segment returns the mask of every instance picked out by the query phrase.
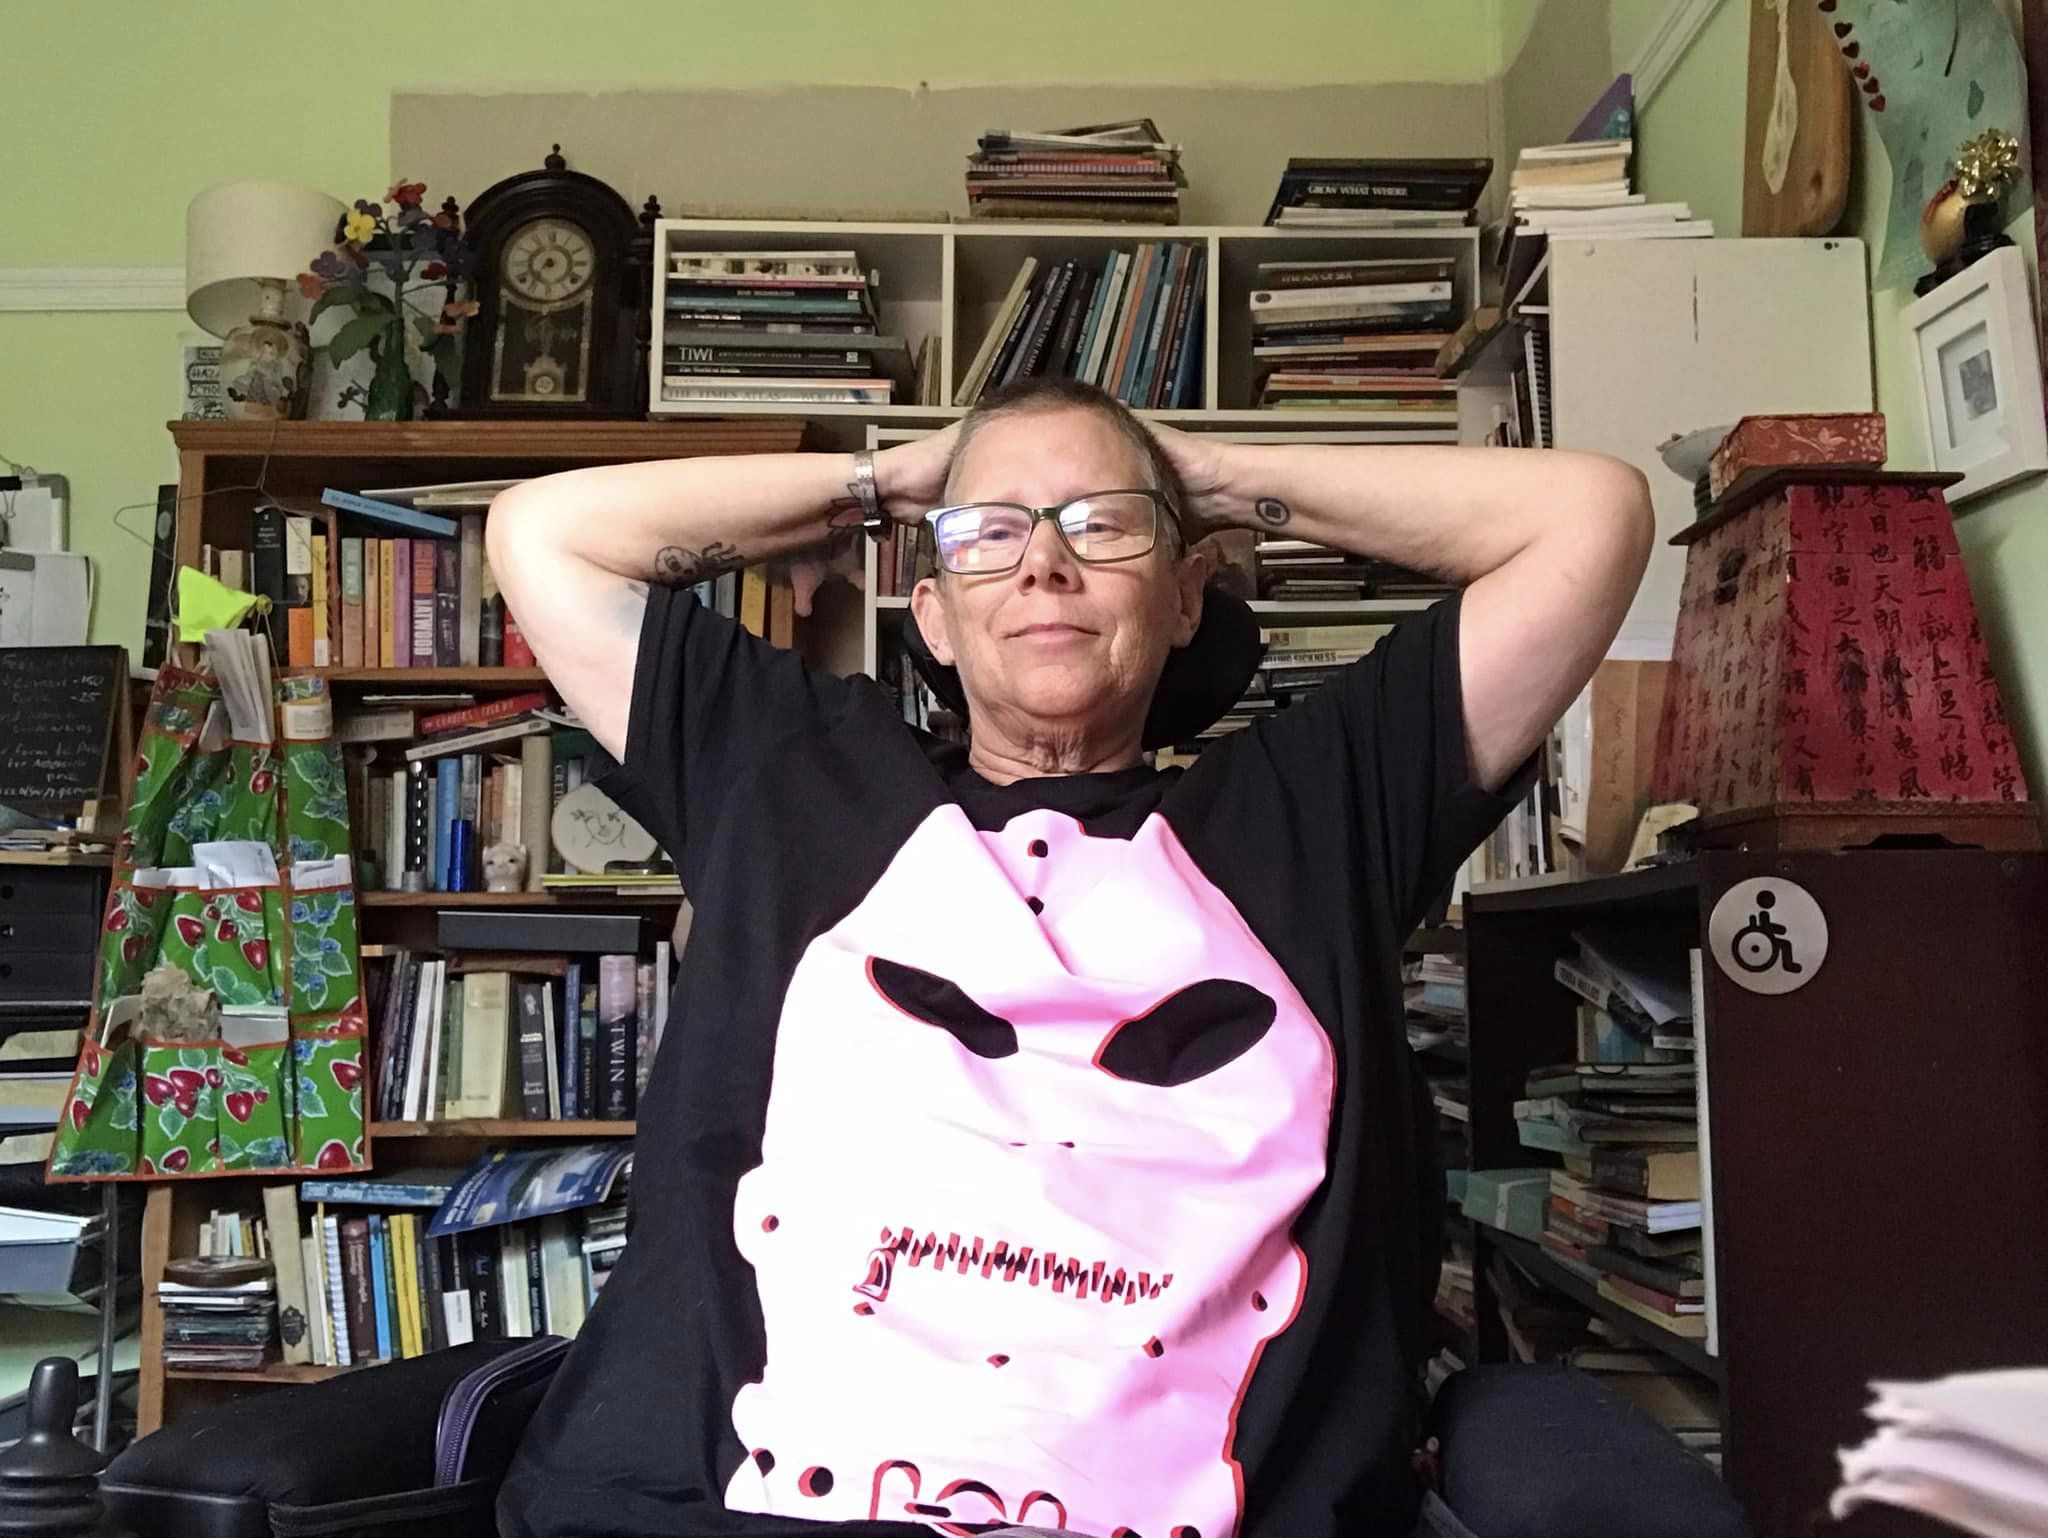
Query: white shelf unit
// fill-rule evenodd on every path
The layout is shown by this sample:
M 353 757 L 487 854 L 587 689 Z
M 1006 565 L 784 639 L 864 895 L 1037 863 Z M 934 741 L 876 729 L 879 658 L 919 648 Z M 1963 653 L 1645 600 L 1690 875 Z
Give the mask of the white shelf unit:
M 1293 231 L 1262 227 L 1040 224 L 997 222 L 951 224 L 669 220 L 656 223 L 653 313 L 665 337 L 668 272 L 672 254 L 732 249 L 779 251 L 855 250 L 864 268 L 880 274 L 875 291 L 881 332 L 905 337 L 913 358 L 925 337 L 937 335 L 944 406 L 795 405 L 784 403 L 668 403 L 661 401 L 662 340 L 650 349 L 650 414 L 657 416 L 795 415 L 812 421 L 820 445 L 860 447 L 870 426 L 932 427 L 964 414 L 951 401 L 1025 256 L 1047 264 L 1071 259 L 1100 260 L 1112 247 L 1128 249 L 1143 241 L 1196 242 L 1208 248 L 1201 407 L 1145 414 L 1190 429 L 1288 429 L 1317 436 L 1366 431 L 1382 442 L 1456 442 L 1456 427 L 1377 425 L 1365 414 L 1321 409 L 1254 408 L 1248 297 L 1260 262 L 1409 256 L 1452 258 L 1457 313 L 1468 313 L 1480 288 L 1479 230 L 1369 231 Z

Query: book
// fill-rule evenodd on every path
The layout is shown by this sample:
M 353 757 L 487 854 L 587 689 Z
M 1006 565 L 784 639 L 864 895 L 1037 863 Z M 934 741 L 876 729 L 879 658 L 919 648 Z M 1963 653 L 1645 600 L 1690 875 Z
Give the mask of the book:
M 1693 1301 L 1703 1299 L 1705 1288 L 1704 1277 L 1690 1269 L 1664 1264 L 1613 1246 L 1596 1244 L 1587 1246 L 1586 1260 L 1600 1270 L 1678 1300 Z
M 271 1257 L 275 1270 L 275 1286 L 281 1358 L 285 1363 L 310 1363 L 313 1359 L 311 1317 L 314 1305 L 308 1286 L 299 1234 L 298 1196 L 293 1185 L 264 1185 L 262 1195 L 264 1217 L 271 1239 Z
M 410 597 L 410 633 L 408 647 L 410 665 L 418 667 L 432 666 L 435 662 L 435 626 L 437 607 L 435 593 L 438 565 L 437 545 L 430 540 L 416 539 L 409 542 L 412 564 L 409 587 Z
M 598 1141 L 543 1148 L 492 1149 L 470 1166 L 430 1225 L 432 1235 L 466 1235 L 475 1231 L 599 1204 L 605 1201 L 633 1159 L 632 1149 L 624 1142 Z
M 1700 1200 L 1702 1189 L 1700 1158 L 1697 1149 L 1672 1149 L 1616 1148 L 1596 1150 L 1592 1165 L 1594 1183 L 1625 1195 L 1662 1201 L 1692 1202 Z
M 297 1187 L 299 1201 L 325 1204 L 429 1208 L 437 1207 L 453 1186 L 454 1171 L 423 1169 L 357 1177 L 325 1177 L 306 1180 Z
M 386 574 L 385 623 L 390 631 L 392 643 L 389 666 L 408 667 L 415 665 L 412 653 L 413 623 L 412 591 L 414 566 L 413 541 L 405 536 L 390 540 Z
M 386 580 L 384 567 L 388 552 L 388 541 L 367 537 L 363 544 L 363 665 L 367 668 L 383 667 L 383 627 Z
M 466 516 L 461 519 L 457 553 L 457 666 L 477 667 L 480 662 L 483 550 L 483 518 L 476 516 Z
M 465 994 L 460 1078 L 448 1114 L 455 1119 L 500 1119 L 507 1114 L 507 1067 L 512 1017 L 512 980 L 506 971 L 468 972 L 463 979 Z
M 341 667 L 353 669 L 363 667 L 363 541 L 359 537 L 345 536 L 341 542 L 341 581 L 343 605 L 340 656 Z
M 1612 1277 L 1601 1276 L 1596 1285 L 1600 1297 L 1658 1326 L 1687 1339 L 1704 1341 L 1706 1335 L 1706 1320 L 1703 1312 L 1672 1316 L 1624 1290 Z
M 632 1048 L 636 1038 L 635 1016 L 637 985 L 633 955 L 603 955 L 598 962 L 598 1030 L 597 1053 L 601 1077 L 596 1087 L 600 1100 L 600 1114 L 606 1119 L 625 1119 L 634 1115 Z
M 385 1215 L 373 1212 L 368 1218 L 368 1285 L 371 1293 L 372 1315 L 377 1358 L 388 1361 L 396 1358 L 397 1348 L 393 1312 L 394 1301 L 390 1279 Z
M 559 1024 L 558 1056 L 561 1103 L 559 1115 L 565 1119 L 579 1119 L 584 1117 L 580 1057 L 583 964 L 572 956 L 565 965 L 562 994 L 563 1008 Z
M 434 595 L 432 656 L 434 667 L 453 667 L 458 665 L 460 638 L 460 571 L 461 553 L 458 544 L 452 541 L 443 541 L 434 545 L 435 569 L 432 590 Z
M 322 502 L 343 512 L 351 513 L 394 530 L 449 539 L 457 535 L 458 525 L 454 519 L 393 502 L 381 500 L 329 487 L 320 494 Z
M 741 573 L 742 580 L 739 620 L 744 629 L 757 636 L 766 636 L 766 614 L 767 584 L 765 571 L 758 567 L 750 567 Z
M 370 1226 L 366 1217 L 340 1220 L 340 1262 L 345 1291 L 345 1314 L 353 1359 L 367 1362 L 379 1355 L 370 1249 Z
M 410 761 L 445 758 L 449 755 L 470 755 L 483 748 L 548 733 L 553 724 L 539 717 L 500 722 L 468 732 L 419 742 L 405 750 L 405 758 Z
M 545 1120 L 550 1114 L 547 1028 L 544 1007 L 547 984 L 523 979 L 514 985 L 518 1027 L 518 1062 L 520 1114 L 528 1120 Z

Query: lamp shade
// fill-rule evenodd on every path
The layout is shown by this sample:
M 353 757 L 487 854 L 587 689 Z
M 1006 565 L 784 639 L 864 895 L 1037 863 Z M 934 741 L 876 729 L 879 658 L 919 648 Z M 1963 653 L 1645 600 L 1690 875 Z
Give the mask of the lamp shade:
M 345 213 L 344 203 L 317 190 L 283 182 L 251 180 L 218 185 L 198 193 L 188 205 L 185 275 L 188 315 L 207 332 L 219 337 L 244 324 L 260 306 L 260 279 L 290 281 L 309 267 L 316 254 L 334 245 L 336 228 Z

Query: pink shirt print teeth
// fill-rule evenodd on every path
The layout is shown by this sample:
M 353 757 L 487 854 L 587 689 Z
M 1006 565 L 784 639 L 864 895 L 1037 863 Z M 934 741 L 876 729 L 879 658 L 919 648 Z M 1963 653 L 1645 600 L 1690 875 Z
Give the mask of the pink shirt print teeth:
M 1307 1276 L 1289 1227 L 1324 1176 L 1334 1070 L 1329 1038 L 1273 958 L 1156 814 L 1131 839 L 1090 837 L 1072 817 L 1037 809 L 987 833 L 946 805 L 928 816 L 863 902 L 803 952 L 781 1014 L 760 1164 L 739 1181 L 734 1234 L 756 1277 L 768 1345 L 764 1372 L 732 1404 L 733 1426 L 748 1453 L 724 1493 L 730 1509 L 822 1520 L 921 1521 L 953 1534 L 1016 1523 L 1146 1538 L 1228 1538 L 1239 1526 L 1244 1491 L 1232 1448 L 1237 1409 L 1263 1345 L 1292 1322 Z

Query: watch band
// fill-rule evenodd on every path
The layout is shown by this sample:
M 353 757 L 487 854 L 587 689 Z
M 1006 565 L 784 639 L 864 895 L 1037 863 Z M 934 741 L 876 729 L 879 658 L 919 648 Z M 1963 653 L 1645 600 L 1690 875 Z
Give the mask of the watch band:
M 873 450 L 863 449 L 855 452 L 854 478 L 850 485 L 859 503 L 863 518 L 863 527 L 871 539 L 879 543 L 887 531 L 888 521 L 882 509 L 875 476 Z

